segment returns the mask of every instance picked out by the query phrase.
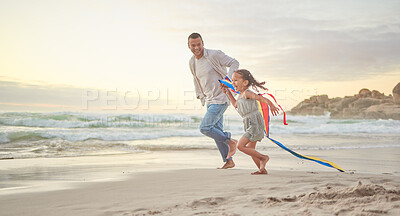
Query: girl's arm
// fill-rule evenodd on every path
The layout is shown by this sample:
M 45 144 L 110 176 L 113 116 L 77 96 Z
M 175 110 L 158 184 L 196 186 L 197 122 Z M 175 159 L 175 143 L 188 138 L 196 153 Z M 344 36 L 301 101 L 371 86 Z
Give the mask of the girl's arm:
M 227 86 L 226 86 L 222 84 L 220 84 L 221 90 L 222 88 L 223 93 L 227 94 L 227 95 L 229 98 L 232 105 L 236 108 L 237 108 L 236 99 L 235 99 L 230 91 Z
M 260 102 L 267 104 L 270 108 L 271 112 L 274 116 L 278 114 L 279 114 L 279 109 L 268 99 L 260 95 L 254 93 L 250 91 L 244 91 L 245 95 L 244 95 L 246 99 L 254 99 L 259 101 Z

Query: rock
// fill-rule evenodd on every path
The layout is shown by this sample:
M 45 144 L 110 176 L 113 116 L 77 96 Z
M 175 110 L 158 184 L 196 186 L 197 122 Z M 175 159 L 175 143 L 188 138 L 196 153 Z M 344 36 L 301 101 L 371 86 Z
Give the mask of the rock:
M 362 112 L 360 112 L 360 110 L 356 108 L 344 108 L 342 112 L 342 114 L 341 118 L 352 119 L 360 119 L 364 117 L 362 116 L 364 116 Z
M 292 108 L 291 112 L 294 113 L 301 115 L 325 115 L 323 114 L 329 110 L 327 108 L 329 103 L 329 99 L 327 95 L 317 95 L 311 97 L 298 104 L 296 107 Z
M 295 107 L 291 110 L 294 112 L 300 115 L 307 115 L 312 113 L 312 108 L 314 105 L 309 101 L 311 100 L 306 100 L 300 103 Z
M 385 95 L 384 94 L 379 92 L 380 91 L 374 90 L 371 92 L 371 97 L 377 99 L 384 99 L 385 97 Z
M 355 101 L 350 105 L 354 108 L 358 109 L 367 108 L 373 105 L 376 105 L 381 103 L 382 102 L 378 99 L 370 98 L 361 98 Z
M 393 89 L 392 91 L 393 95 L 393 100 L 395 104 L 399 105 L 400 103 L 400 81 Z
M 349 108 L 349 105 L 357 99 L 356 97 L 347 97 L 343 98 L 338 98 L 330 99 L 326 107 L 328 112 L 333 113 L 334 116 L 338 115 L 342 115 L 337 112 L 341 112 L 343 109 L 348 108 Z
M 391 104 L 395 103 L 394 102 L 392 97 L 389 98 L 385 97 L 382 101 L 381 99 L 381 104 L 385 104 L 386 103 Z
M 330 117 L 333 118 L 334 118 L 338 119 L 342 117 L 342 113 L 341 112 L 336 110 L 332 110 L 330 113 Z
M 327 102 L 329 98 L 328 99 L 328 95 L 318 95 L 316 96 L 312 96 L 310 99 L 310 101 L 318 104 L 325 104 L 325 102 Z
M 400 120 L 400 105 L 386 104 L 381 104 L 379 105 L 375 105 L 370 107 L 364 111 L 365 115 L 365 118 L 370 119 L 387 119 Z
M 363 98 L 367 97 L 370 97 L 372 93 L 369 89 L 363 88 L 365 89 L 361 89 L 359 92 L 358 96 L 362 98 L 365 97 Z
M 310 115 L 324 115 L 325 109 L 321 107 L 316 106 L 318 107 L 313 107 L 312 110 L 312 114 Z
M 400 120 L 400 82 L 393 90 L 393 95 L 386 96 L 382 93 L 376 90 L 371 91 L 365 88 L 360 90 L 359 93 L 353 96 L 346 96 L 343 98 L 338 98 L 340 97 L 329 99 L 328 95 L 316 95 L 304 100 L 292 109 L 289 113 L 295 115 L 323 115 L 329 111 L 331 118 L 374 119 L 389 119 Z
M 374 105 L 376 106 L 369 107 L 365 112 L 364 118 L 369 119 L 382 119 L 386 118 L 386 116 L 383 112 L 383 111 L 379 109 L 380 107 L 380 105 Z
M 400 120 L 400 105 L 395 105 L 395 107 L 391 106 L 388 104 L 383 104 L 379 106 L 383 106 L 383 110 L 386 116 L 386 118 L 396 120 Z

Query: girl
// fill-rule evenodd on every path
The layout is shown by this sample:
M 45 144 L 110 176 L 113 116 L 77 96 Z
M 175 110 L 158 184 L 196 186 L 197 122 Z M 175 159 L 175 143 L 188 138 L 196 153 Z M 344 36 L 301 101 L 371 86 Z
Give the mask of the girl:
M 233 96 L 227 86 L 221 85 L 223 92 L 227 94 L 232 104 L 243 118 L 245 132 L 236 145 L 238 149 L 251 157 L 259 169 L 260 170 L 252 173 L 253 174 L 266 174 L 268 173 L 265 167 L 269 159 L 268 155 L 264 155 L 255 150 L 256 143 L 264 138 L 264 131 L 265 125 L 264 120 L 259 110 L 257 100 L 268 105 L 273 115 L 278 115 L 278 110 L 271 101 L 249 90 L 250 86 L 258 92 L 257 87 L 266 90 L 268 89 L 263 86 L 266 82 L 257 82 L 248 70 L 240 69 L 233 72 L 232 81 L 233 87 L 240 93 L 237 100 Z M 236 147 L 234 143 L 229 144 L 229 152 L 227 158 L 228 158 L 234 155 L 236 151 Z

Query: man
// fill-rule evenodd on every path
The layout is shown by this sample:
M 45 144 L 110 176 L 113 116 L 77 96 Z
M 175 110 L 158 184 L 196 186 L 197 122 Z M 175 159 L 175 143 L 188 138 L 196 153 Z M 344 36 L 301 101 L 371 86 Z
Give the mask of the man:
M 192 33 L 188 38 L 188 46 L 193 55 L 189 62 L 190 69 L 193 75 L 196 94 L 197 99 L 200 99 L 203 106 L 207 103 L 207 111 L 200 125 L 200 129 L 201 133 L 215 140 L 218 148 L 225 163 L 220 169 L 224 169 L 233 168 L 235 165 L 232 158 L 226 158 L 229 151 L 229 145 L 236 145 L 237 141 L 231 138 L 231 133 L 223 131 L 223 115 L 229 105 L 229 98 L 224 94 L 219 86 L 218 79 L 224 79 L 227 75 L 231 78 L 234 71 L 238 69 L 239 65 L 238 61 L 228 56 L 220 50 L 213 50 L 204 48 L 204 44 L 201 35 L 197 33 Z M 226 67 L 229 67 L 229 72 L 227 73 Z

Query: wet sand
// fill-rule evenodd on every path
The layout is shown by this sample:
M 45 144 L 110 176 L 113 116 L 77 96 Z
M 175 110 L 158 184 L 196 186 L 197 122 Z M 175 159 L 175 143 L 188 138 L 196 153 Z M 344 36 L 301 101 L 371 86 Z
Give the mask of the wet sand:
M 340 150 L 318 155 L 317 152 L 304 152 L 333 161 L 347 171 L 342 173 L 309 161 L 300 160 L 282 151 L 270 152 L 271 162 L 267 165 L 269 174 L 256 176 L 249 175 L 255 170 L 250 158 L 240 152 L 235 155 L 236 168 L 227 170 L 220 170 L 215 167 L 222 165 L 215 150 L 188 151 L 166 151 L 138 154 L 66 158 L 43 158 L 0 161 L 0 172 L 2 188 L 0 192 L 0 215 L 383 215 L 400 215 L 400 183 L 397 153 L 399 148 L 392 149 L 363 149 L 348 151 Z M 369 155 L 381 155 L 379 159 L 363 160 Z

